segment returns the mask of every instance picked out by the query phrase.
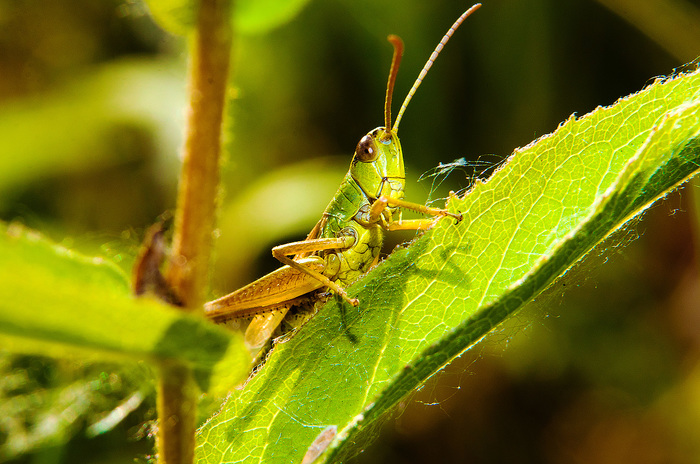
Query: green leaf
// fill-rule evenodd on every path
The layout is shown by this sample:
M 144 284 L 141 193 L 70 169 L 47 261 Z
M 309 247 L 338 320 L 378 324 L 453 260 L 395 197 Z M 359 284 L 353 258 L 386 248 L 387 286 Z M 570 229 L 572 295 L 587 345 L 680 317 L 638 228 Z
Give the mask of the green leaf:
M 115 127 L 122 125 L 152 129 L 159 149 L 169 156 L 178 149 L 179 140 L 175 141 L 170 134 L 177 131 L 181 120 L 176 115 L 184 100 L 181 78 L 176 77 L 180 69 L 177 63 L 136 59 L 123 59 L 93 68 L 68 84 L 38 98 L 21 99 L 4 104 L 0 109 L 0 135 L 5 153 L 0 159 L 0 207 L 7 199 L 5 193 L 17 188 L 44 178 L 103 166 L 125 161 L 128 152 L 113 148 Z
M 29 453 L 40 453 L 48 448 L 55 455 L 61 455 L 61 448 L 82 432 L 93 436 L 108 432 L 135 409 L 141 407 L 144 401 L 149 404 L 154 396 L 153 370 L 144 363 L 102 363 L 68 362 L 64 359 L 52 359 L 41 356 L 12 354 L 0 349 L 0 417 L 5 419 L 3 426 L 3 439 L 0 443 L 0 462 L 16 459 Z
M 17 352 L 56 356 L 75 355 L 97 358 L 145 359 L 154 362 L 182 362 L 194 368 L 201 387 L 220 395 L 241 380 L 249 371 L 249 359 L 240 336 L 213 325 L 202 318 L 188 315 L 146 298 L 132 297 L 128 279 L 117 266 L 100 258 L 88 258 L 51 243 L 36 233 L 16 225 L 0 226 L 0 338 L 5 349 Z
M 378 423 L 378 419 L 412 391 L 542 291 L 594 247 L 659 198 L 697 172 L 700 166 L 700 71 L 656 82 L 645 90 L 578 119 L 571 117 L 554 132 L 515 152 L 506 164 L 486 182 L 479 182 L 464 197 L 450 201 L 450 208 L 464 212 L 464 220 L 456 226 L 452 220 L 444 220 L 405 249 L 396 250 L 389 258 L 348 290 L 362 301 L 357 309 L 332 300 L 288 342 L 278 344 L 263 369 L 200 430 L 198 441 L 198 462 L 300 462 L 317 436 L 334 425 L 339 431 L 321 459 L 341 462 L 363 445 Z
M 193 0 L 147 0 L 146 2 L 151 14 L 161 27 L 171 33 L 178 35 L 184 35 L 190 31 L 193 30 L 196 22 L 195 17 L 197 1 Z
M 239 0 L 234 2 L 233 17 L 235 31 L 244 34 L 257 34 L 264 33 L 288 22 L 299 13 L 309 0 Z M 196 8 L 197 2 L 193 0 L 147 0 L 151 13 L 163 28 L 174 34 L 183 35 L 194 29 L 196 21 Z
M 246 34 L 254 34 L 263 33 L 275 28 L 288 22 L 296 16 L 306 4 L 310 0 L 238 0 L 235 4 L 234 10 L 235 20 L 235 29 L 241 33 Z

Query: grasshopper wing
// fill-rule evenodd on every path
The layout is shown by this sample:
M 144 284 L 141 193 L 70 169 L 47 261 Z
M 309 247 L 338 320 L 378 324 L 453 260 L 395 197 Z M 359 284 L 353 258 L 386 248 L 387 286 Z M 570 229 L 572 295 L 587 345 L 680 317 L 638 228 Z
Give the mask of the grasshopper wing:
M 205 315 L 211 319 L 220 320 L 251 317 L 256 315 L 278 310 L 291 300 L 306 294 L 323 286 L 319 280 L 308 274 L 288 266 L 283 266 L 275 271 L 225 296 L 204 304 Z M 297 260 L 300 264 L 322 273 L 325 266 L 323 259 L 316 255 Z

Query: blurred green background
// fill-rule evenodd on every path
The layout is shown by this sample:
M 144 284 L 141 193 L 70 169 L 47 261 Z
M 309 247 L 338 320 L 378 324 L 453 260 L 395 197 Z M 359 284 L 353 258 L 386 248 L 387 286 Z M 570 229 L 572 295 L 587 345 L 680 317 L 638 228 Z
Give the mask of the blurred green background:
M 405 401 L 357 462 L 700 463 L 700 280 L 693 244 L 692 207 L 688 186 L 657 205 L 573 269 L 524 310 Z M 0 220 L 22 222 L 71 247 L 110 258 L 129 269 L 145 228 L 174 205 L 184 118 L 186 41 L 161 31 L 138 0 L 60 0 L 52 2 L 0 0 Z M 392 32 L 403 37 L 406 49 L 395 92 L 394 114 L 434 46 L 468 3 L 451 0 L 313 0 L 292 21 L 264 34 L 236 36 L 217 247 L 212 296 L 228 292 L 278 266 L 268 251 L 273 245 L 305 237 L 334 193 L 360 137 L 383 122 L 383 98 L 392 50 L 385 37 Z M 549 132 L 572 113 L 581 115 L 639 89 L 700 56 L 700 0 L 483 0 L 484 6 L 463 25 L 441 55 L 407 110 L 400 129 L 408 177 L 407 198 L 417 203 L 446 196 L 448 190 L 467 189 L 474 178 L 521 146 Z M 149 453 L 153 443 L 145 431 L 153 416 L 153 391 L 143 386 L 144 366 L 125 367 L 114 375 L 108 366 L 4 355 L 1 363 L 0 448 L 6 450 L 42 435 L 41 420 L 73 414 L 43 446 L 13 462 L 54 463 L 130 462 Z M 85 429 L 135 392 L 141 395 L 124 422 L 93 439 L 85 438 Z M 417 178 L 434 167 L 464 157 L 473 167 L 455 170 L 438 188 Z M 80 412 L 66 393 L 72 384 L 93 392 Z M 412 235 L 394 235 L 385 252 Z

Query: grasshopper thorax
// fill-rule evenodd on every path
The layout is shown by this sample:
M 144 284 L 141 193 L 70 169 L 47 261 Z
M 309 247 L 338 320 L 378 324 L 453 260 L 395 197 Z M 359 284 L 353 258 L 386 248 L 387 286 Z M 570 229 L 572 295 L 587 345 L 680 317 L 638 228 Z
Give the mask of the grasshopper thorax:
M 384 196 L 399 199 L 403 198 L 404 193 L 405 177 L 403 156 L 401 146 L 397 134 L 392 131 L 388 131 L 383 127 L 378 127 L 363 137 L 357 145 L 350 169 L 350 174 L 360 187 L 371 200 Z

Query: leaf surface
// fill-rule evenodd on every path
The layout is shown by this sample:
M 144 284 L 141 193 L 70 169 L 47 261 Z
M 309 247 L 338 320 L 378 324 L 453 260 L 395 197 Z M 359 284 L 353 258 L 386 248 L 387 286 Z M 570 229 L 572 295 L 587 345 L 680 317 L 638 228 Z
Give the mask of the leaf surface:
M 645 90 L 578 119 L 571 117 L 554 132 L 515 152 L 506 164 L 486 182 L 479 182 L 464 197 L 451 200 L 449 207 L 465 213 L 460 225 L 445 219 L 406 248 L 394 251 L 390 257 L 349 289 L 362 303 L 356 309 L 332 300 L 290 340 L 277 345 L 262 370 L 199 431 L 198 463 L 238 462 L 299 463 L 318 435 L 334 425 L 339 432 L 320 460 L 342 461 L 358 451 L 354 444 L 364 442 L 382 415 L 413 390 L 543 290 L 594 247 L 659 198 L 697 172 L 700 166 L 700 72 L 696 72 L 653 83 Z

